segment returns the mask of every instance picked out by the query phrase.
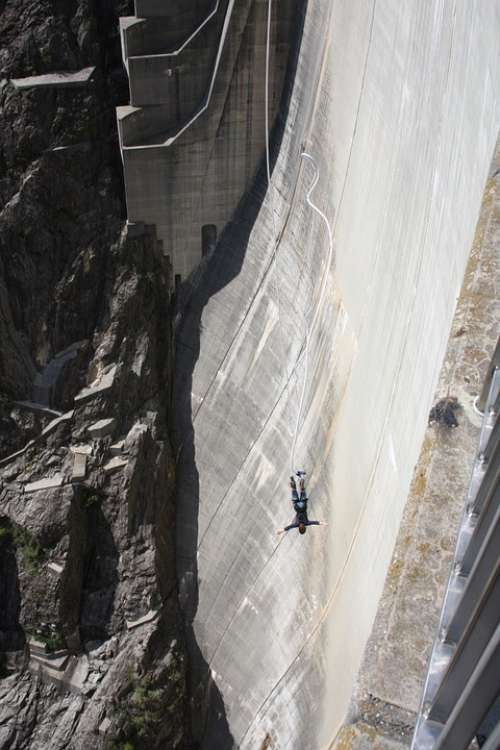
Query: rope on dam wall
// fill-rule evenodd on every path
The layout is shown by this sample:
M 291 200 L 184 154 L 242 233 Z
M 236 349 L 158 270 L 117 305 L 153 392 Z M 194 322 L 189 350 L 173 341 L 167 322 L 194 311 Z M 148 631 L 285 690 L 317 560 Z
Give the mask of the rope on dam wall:
M 328 234 L 329 244 L 328 258 L 320 284 L 318 301 L 315 306 L 311 297 L 310 310 L 305 304 L 305 310 L 312 318 L 310 326 L 306 324 L 303 340 L 304 344 L 292 368 L 292 374 L 299 366 L 304 354 L 306 358 L 300 401 L 290 457 L 293 472 L 299 431 L 304 407 L 306 386 L 309 380 L 309 360 L 308 351 L 309 343 L 318 323 L 324 302 L 328 273 L 332 263 L 334 229 L 344 197 L 358 121 L 371 42 L 376 0 L 373 3 L 368 47 L 364 65 L 362 82 L 349 152 L 348 164 L 344 178 L 340 199 L 332 226 L 325 215 L 314 202 L 313 195 L 320 178 L 320 174 L 315 158 L 305 151 L 300 154 L 302 164 L 306 161 L 310 161 L 315 169 L 315 174 L 305 194 L 306 203 L 325 223 Z M 320 609 L 318 618 L 312 625 L 310 632 L 304 634 L 304 640 L 297 653 L 290 655 L 273 685 L 266 693 L 239 740 L 239 746 L 243 747 L 259 716 L 286 681 L 294 665 L 304 652 L 310 642 L 316 638 L 342 585 L 359 529 L 359 522 L 353 534 L 345 560 L 339 575 L 333 583 L 325 603 Z M 273 269 L 276 274 L 277 299 L 279 304 L 281 288 L 276 259 L 277 248 L 284 233 L 284 229 L 277 235 L 275 226 L 274 195 L 270 172 L 268 113 L 268 92 L 269 80 L 266 74 L 266 149 L 268 188 L 273 217 L 274 237 L 273 253 L 267 270 Z M 276 556 L 285 536 L 282 536 L 255 577 L 246 594 L 250 600 Z M 236 606 L 216 643 L 209 660 L 209 667 L 215 664 L 227 634 L 233 626 L 240 610 Z M 271 4 L 273 0 L 268 0 L 268 49 L 267 54 L 269 57 Z M 304 190 L 299 185 L 300 168 L 293 191 L 293 198 Z M 288 217 L 294 206 L 294 199 L 288 205 Z M 240 553 L 239 549 L 231 565 L 235 565 Z M 305 149 L 309 139 L 304 138 L 302 149 Z M 287 379 L 286 387 L 291 391 L 293 387 Z M 286 394 L 283 389 L 278 400 Z M 215 601 L 210 609 L 210 614 L 215 606 Z M 223 584 L 227 581 L 228 572 Z
M 306 306 L 306 315 L 312 319 L 309 326 L 306 321 L 305 332 L 298 356 L 289 373 L 288 360 L 284 358 L 286 370 L 286 381 L 275 405 L 273 411 L 286 393 L 292 391 L 291 377 L 305 355 L 305 366 L 299 408 L 290 452 L 291 470 L 293 474 L 296 447 L 304 403 L 306 386 L 309 379 L 309 365 L 308 346 L 310 339 L 316 328 L 324 300 L 328 273 L 331 266 L 333 251 L 333 232 L 329 221 L 325 214 L 311 199 L 319 181 L 320 174 L 315 159 L 308 153 L 302 152 L 299 158 L 311 161 L 315 169 L 315 173 L 311 183 L 305 193 L 305 199 L 310 208 L 325 222 L 329 242 L 328 253 L 320 284 L 320 291 L 316 305 Z M 281 314 L 281 289 L 277 256 L 277 251 L 284 229 L 279 232 L 277 227 L 274 188 L 271 178 L 269 119 L 269 98 L 271 27 L 273 6 L 272 0 L 268 0 L 265 73 L 265 155 L 270 208 L 272 216 L 273 247 L 268 269 L 274 271 L 274 283 L 278 315 L 278 324 L 280 336 L 284 342 Z M 231 614 L 220 635 L 215 642 L 211 655 L 208 659 L 209 670 L 216 660 L 226 636 L 239 614 L 239 606 Z M 223 582 L 205 614 L 205 623 L 209 620 L 216 605 L 220 592 L 223 588 L 240 554 L 239 549 L 225 574 Z M 267 560 L 250 587 L 249 596 L 257 585 L 262 574 L 276 554 L 285 537 L 281 536 Z M 217 507 L 199 540 L 197 550 L 201 548 L 206 535 L 229 491 L 228 489 Z M 258 713 L 250 721 L 240 743 L 243 743 Z M 276 684 L 280 684 L 290 669 L 289 665 Z M 293 210 L 294 200 L 288 206 L 289 210 Z M 268 695 L 259 708 L 259 711 L 268 699 Z
M 304 150 L 300 156 L 310 160 L 315 168 L 316 172 L 312 182 L 306 194 L 306 202 L 320 217 L 325 223 L 328 232 L 329 246 L 328 257 L 320 287 L 320 294 L 309 329 L 306 331 L 304 347 L 305 353 L 305 369 L 299 405 L 292 444 L 290 470 L 292 474 L 295 470 L 295 456 L 298 434 L 303 407 L 306 386 L 308 381 L 309 351 L 308 344 L 317 322 L 324 296 L 328 271 L 331 265 L 333 250 L 333 232 L 328 218 L 311 199 L 313 193 L 319 180 L 319 171 L 315 159 Z M 276 224 L 276 212 L 274 200 L 274 187 L 271 180 L 270 159 L 269 112 L 269 87 L 270 47 L 272 12 L 272 0 L 268 0 L 268 5 L 266 41 L 265 82 L 265 131 L 266 169 L 271 208 L 273 233 L 273 261 L 278 317 L 278 324 L 280 331 L 280 339 L 284 341 L 282 333 L 280 288 L 278 278 L 277 249 L 279 242 L 279 237 Z M 284 357 L 286 372 L 285 389 L 288 389 L 289 378 L 287 356 Z
M 333 253 L 333 234 L 330 222 L 326 216 L 311 199 L 311 196 L 316 187 L 319 180 L 319 171 L 315 159 L 305 151 L 301 153 L 301 157 L 309 159 L 315 167 L 316 172 L 312 182 L 306 194 L 306 201 L 311 208 L 316 211 L 327 227 L 329 245 L 328 258 L 326 262 L 320 289 L 320 293 L 311 324 L 305 336 L 305 364 L 304 375 L 295 429 L 291 455 L 291 468 L 293 473 L 295 465 L 295 455 L 298 433 L 303 407 L 306 386 L 308 378 L 309 360 L 309 342 L 318 320 L 319 315 L 323 302 L 328 272 L 330 267 Z

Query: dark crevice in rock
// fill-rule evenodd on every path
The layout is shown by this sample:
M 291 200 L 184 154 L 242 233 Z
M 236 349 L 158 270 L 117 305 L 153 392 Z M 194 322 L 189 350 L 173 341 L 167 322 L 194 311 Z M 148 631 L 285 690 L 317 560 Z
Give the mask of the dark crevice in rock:
M 25 638 L 19 620 L 21 598 L 20 598 L 18 566 L 13 541 L 11 524 L 8 518 L 0 517 L 0 600 L 2 604 L 0 611 L 0 653 L 20 651 L 24 648 Z M 4 676 L 7 672 L 7 661 L 5 657 L 0 665 L 0 676 Z
M 79 618 L 82 640 L 91 640 L 104 641 L 111 636 L 110 627 L 113 610 L 114 597 L 118 583 L 118 569 L 119 552 L 115 543 L 112 529 L 98 500 L 93 502 L 91 495 L 87 502 L 86 514 L 87 528 L 92 531 L 88 536 L 88 545 L 85 557 L 85 565 L 82 583 L 82 606 Z

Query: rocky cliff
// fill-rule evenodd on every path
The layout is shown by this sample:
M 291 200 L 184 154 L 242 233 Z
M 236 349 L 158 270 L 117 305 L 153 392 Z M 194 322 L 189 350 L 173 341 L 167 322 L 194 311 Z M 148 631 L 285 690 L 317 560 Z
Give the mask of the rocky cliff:
M 114 115 L 115 106 L 126 101 L 128 93 L 119 52 L 118 17 L 131 12 L 130 2 L 113 0 L 5 0 L 0 3 L 0 593 L 0 748 L 182 748 L 188 745 L 185 715 L 185 656 L 177 603 L 174 546 L 174 464 L 169 441 L 171 354 L 169 297 L 170 269 L 152 232 L 132 239 L 124 231 L 121 168 Z M 56 84 L 55 74 L 75 72 L 93 68 L 87 81 L 77 86 Z M 47 75 L 42 86 L 25 79 Z

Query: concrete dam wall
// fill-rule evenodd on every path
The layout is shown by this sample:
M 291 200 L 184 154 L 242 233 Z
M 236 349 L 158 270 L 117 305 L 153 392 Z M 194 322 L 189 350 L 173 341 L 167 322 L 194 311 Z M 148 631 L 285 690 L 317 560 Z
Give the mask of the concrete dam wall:
M 293 6 L 291 28 L 300 30 L 296 56 L 288 54 L 288 78 L 271 145 L 275 158 L 269 190 L 264 170 L 247 169 L 244 187 L 239 182 L 216 223 L 223 233 L 197 269 L 194 249 L 181 274 L 195 268 L 180 295 L 177 329 L 176 394 L 178 450 L 178 576 L 193 660 L 192 697 L 196 732 L 203 748 L 316 750 L 329 747 L 345 717 L 363 649 L 370 632 L 420 446 L 474 232 L 482 194 L 500 123 L 500 2 L 361 0 L 319 0 Z M 264 75 L 256 75 L 233 89 L 254 98 L 257 113 L 241 142 L 243 123 L 234 116 L 215 140 L 214 183 L 221 190 L 234 162 L 250 142 L 256 146 L 249 163 L 255 167 L 264 153 L 263 127 Z M 330 522 L 328 526 L 277 536 L 276 530 L 290 522 L 293 514 L 287 484 L 290 471 L 299 468 L 307 470 L 311 517 Z M 194 248 L 201 224 L 214 223 L 208 215 L 194 227 L 172 207 L 180 200 L 174 180 L 162 236 L 188 237 Z M 260 46 L 258 65 L 263 61 L 267 3 L 240 1 L 234 7 L 260 13 L 253 29 Z M 141 175 L 157 175 L 163 158 L 154 148 L 138 166 Z M 129 219 L 157 224 L 145 202 Z M 280 4 L 274 4 L 274 29 L 279 28 Z M 235 211 L 237 191 L 249 187 Z M 229 26 L 229 49 L 237 27 Z M 184 153 L 198 149 L 194 138 Z M 307 199 L 316 174 L 319 182 Z
M 118 107 L 117 116 L 124 171 L 128 218 L 129 222 L 154 225 L 164 253 L 169 256 L 177 280 L 185 279 L 213 244 L 233 212 L 243 193 L 250 187 L 264 148 L 264 89 L 260 82 L 264 80 L 266 27 L 266 0 L 216 0 L 190 3 L 142 2 L 135 2 L 136 15 L 121 19 L 122 50 L 130 84 L 130 106 Z M 270 111 L 275 114 L 278 106 L 290 43 L 292 12 L 298 0 L 277 0 L 278 15 L 272 27 L 272 63 L 269 86 Z

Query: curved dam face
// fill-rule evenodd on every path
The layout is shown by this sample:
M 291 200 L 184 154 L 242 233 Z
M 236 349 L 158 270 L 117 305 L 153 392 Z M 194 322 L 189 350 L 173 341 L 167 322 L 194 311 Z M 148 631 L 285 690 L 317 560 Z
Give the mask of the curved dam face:
M 262 170 L 214 249 L 193 275 L 177 327 L 178 491 L 178 558 L 181 598 L 188 621 L 194 662 L 193 697 L 201 745 L 206 748 L 238 747 L 255 750 L 267 747 L 305 750 L 329 747 L 345 717 L 361 657 L 375 614 L 422 438 L 474 232 L 484 186 L 500 122 L 500 2 L 401 2 L 394 0 L 314 0 L 305 11 L 299 52 L 280 133 L 274 132 L 275 161 L 269 190 Z M 307 470 L 311 517 L 330 522 L 328 528 L 311 527 L 305 536 L 275 533 L 293 518 L 287 483 L 292 468 Z M 319 168 L 319 182 L 308 203 L 307 194 L 315 175 L 314 163 L 300 155 L 305 148 Z

